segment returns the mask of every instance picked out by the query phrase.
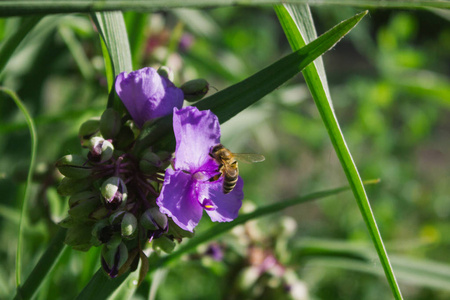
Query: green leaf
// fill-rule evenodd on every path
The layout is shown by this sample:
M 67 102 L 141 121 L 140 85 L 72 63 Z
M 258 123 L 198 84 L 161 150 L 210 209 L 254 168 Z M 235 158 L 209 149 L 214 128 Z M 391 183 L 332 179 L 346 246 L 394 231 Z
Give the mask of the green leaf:
M 29 129 L 31 140 L 31 145 L 30 164 L 28 172 L 25 190 L 22 202 L 20 206 L 21 213 L 20 218 L 16 256 L 16 285 L 19 286 L 21 282 L 21 256 L 23 233 L 23 229 L 24 217 L 30 192 L 30 188 L 32 181 L 32 177 L 34 172 L 36 151 L 37 149 L 37 135 L 34 123 L 26 108 L 15 92 L 9 89 L 0 86 L 0 90 L 10 96 L 21 111 L 25 117 Z
M 120 10 L 131 10 L 151 12 L 157 10 L 164 10 L 169 8 L 182 7 L 198 8 L 202 7 L 240 5 L 272 5 L 284 2 L 280 0 L 155 0 L 151 1 L 133 0 L 124 1 L 116 0 L 6 0 L 0 1 L 0 17 L 36 14 L 64 13 L 83 12 Z M 392 0 L 388 1 L 372 0 L 322 0 L 315 2 L 319 5 L 344 5 L 364 7 L 393 7 L 416 8 L 428 7 L 439 8 L 450 8 L 449 1 L 437 0 Z M 289 3 L 296 4 L 304 4 L 311 3 L 311 0 L 290 0 Z
M 243 110 L 256 102 L 283 84 L 304 69 L 305 67 L 332 47 L 356 25 L 367 12 L 363 12 L 340 23 L 309 44 L 291 54 L 286 56 L 278 61 L 246 79 L 215 94 L 204 99 L 195 104 L 200 110 L 204 110 L 209 109 L 218 116 L 220 123 L 225 122 Z M 174 148 L 174 139 L 172 131 L 172 123 L 171 116 L 167 116 L 144 127 L 142 131 L 136 146 L 136 153 L 158 141 L 160 148 Z
M 23 285 L 18 287 L 17 290 L 16 295 L 14 299 L 31 299 L 38 289 L 50 271 L 59 259 L 63 251 L 66 247 L 64 241 L 66 234 L 67 229 L 61 228 L 59 230 L 53 238 L 45 252 L 26 280 Z
M 74 59 L 79 68 L 82 75 L 84 79 L 88 81 L 94 78 L 95 72 L 88 57 L 87 57 L 81 44 L 76 38 L 73 32 L 70 27 L 64 24 L 60 24 L 58 27 L 58 32 L 59 34 L 66 44 Z
M 340 161 L 352 190 L 377 252 L 393 294 L 396 299 L 402 299 L 401 291 L 398 285 L 379 231 L 366 193 L 363 184 L 339 126 L 334 110 L 332 106 L 332 102 L 326 81 L 324 69 L 322 64 L 319 62 L 309 65 L 303 72 L 303 74 L 329 135 L 337 155 Z M 294 6 L 286 5 L 275 7 L 276 11 L 288 39 L 294 51 L 302 47 L 314 37 L 312 17 L 307 6 Z
M 110 279 L 103 270 L 104 269 L 100 268 L 91 279 L 89 282 L 77 297 L 76 300 L 95 300 L 106 299 L 113 294 L 116 289 L 128 278 L 129 272 L 115 278 Z
M 134 70 L 139 69 L 142 64 L 143 52 L 145 48 L 143 46 L 147 39 L 147 35 L 148 23 L 149 16 L 146 14 L 129 12 L 124 15 L 129 41 L 131 51 L 132 55 L 133 68 Z
M 125 111 L 122 102 L 115 96 L 114 81 L 117 75 L 122 72 L 128 72 L 132 71 L 132 61 L 128 37 L 122 12 L 105 12 L 103 13 L 96 13 L 92 14 L 92 18 L 97 27 L 97 28 L 107 50 L 107 55 L 105 55 L 105 63 L 108 67 L 108 61 L 106 61 L 107 57 L 109 57 L 112 68 L 112 74 L 107 76 L 110 95 L 108 103 L 108 107 L 113 107 L 120 112 Z
M 240 216 L 231 222 L 220 223 L 214 226 L 205 232 L 197 235 L 193 238 L 184 243 L 175 251 L 169 255 L 160 259 L 159 263 L 156 264 L 157 267 L 163 266 L 184 254 L 193 251 L 196 247 L 213 239 L 237 226 L 245 223 L 248 221 L 253 220 L 268 215 L 279 212 L 289 207 L 310 201 L 316 200 L 340 193 L 349 190 L 348 186 L 342 187 L 309 194 L 305 196 L 278 201 L 276 203 L 259 208 L 252 212 Z M 150 270 L 152 270 L 151 266 Z
M 384 276 L 384 272 L 380 265 L 372 263 L 377 256 L 376 252 L 372 250 L 369 244 L 343 241 L 304 238 L 292 247 L 294 255 L 293 261 L 299 262 L 303 265 L 314 266 L 323 266 L 327 268 L 333 267 L 348 270 L 367 273 L 379 276 Z M 413 258 L 409 258 L 404 256 L 392 255 L 391 260 L 397 272 L 398 278 L 403 282 L 411 284 L 415 286 L 426 287 L 449 291 L 450 287 L 448 283 L 450 280 L 450 265 L 435 261 Z M 403 248 L 405 241 L 401 241 Z
M 42 18 L 42 16 L 36 16 L 32 17 L 24 18 L 21 23 L 18 29 L 10 36 L 5 39 L 2 44 L 0 50 L 0 73 L 1 73 L 12 55 L 21 42 L 25 37 L 34 27 Z

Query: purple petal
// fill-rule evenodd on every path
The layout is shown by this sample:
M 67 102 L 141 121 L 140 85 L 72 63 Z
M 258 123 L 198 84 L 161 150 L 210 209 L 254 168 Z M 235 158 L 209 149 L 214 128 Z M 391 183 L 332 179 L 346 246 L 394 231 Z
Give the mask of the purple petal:
M 223 178 L 211 183 L 205 183 L 201 185 L 201 191 L 199 195 L 199 200 L 202 204 L 215 209 L 205 209 L 213 222 L 228 222 L 234 220 L 238 216 L 238 212 L 242 204 L 242 201 L 244 197 L 243 188 L 243 181 L 240 176 L 234 189 L 229 194 L 224 194 L 222 190 Z
M 171 169 L 167 169 L 165 175 L 164 185 L 156 202 L 159 207 L 161 212 L 167 214 L 182 229 L 192 232 L 195 227 L 201 219 L 203 211 L 202 207 L 197 200 L 198 196 L 196 186 L 196 182 L 191 175 L 181 171 L 175 171 Z
M 184 96 L 182 91 L 178 88 L 168 79 L 159 75 L 155 69 L 147 67 L 139 70 L 128 73 L 124 72 L 120 73 L 117 77 L 115 85 L 116 91 L 122 101 L 133 119 L 140 128 L 146 121 L 172 113 L 173 107 L 181 108 Z
M 209 155 L 211 148 L 220 143 L 220 128 L 218 118 L 210 110 L 200 111 L 195 107 L 186 107 L 180 110 L 174 109 L 173 122 L 173 127 L 176 139 L 175 162 L 175 169 L 180 170 L 185 170 L 194 173 L 202 170 L 213 171 L 217 169 L 218 165 Z

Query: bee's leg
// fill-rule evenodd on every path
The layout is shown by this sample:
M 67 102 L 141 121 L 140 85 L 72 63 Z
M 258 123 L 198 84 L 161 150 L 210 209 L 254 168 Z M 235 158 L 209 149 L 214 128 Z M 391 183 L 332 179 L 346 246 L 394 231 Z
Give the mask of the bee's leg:
M 213 182 L 218 180 L 222 175 L 223 174 L 218 174 L 214 176 L 209 179 L 209 182 Z

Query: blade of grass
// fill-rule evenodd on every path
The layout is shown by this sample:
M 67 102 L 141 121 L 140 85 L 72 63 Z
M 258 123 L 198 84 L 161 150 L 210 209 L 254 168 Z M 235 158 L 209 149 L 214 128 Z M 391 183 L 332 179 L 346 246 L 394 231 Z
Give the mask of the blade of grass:
M 320 264 L 326 267 L 336 267 L 349 270 L 373 274 L 381 277 L 385 275 L 381 266 L 372 263 L 377 256 L 376 252 L 371 249 L 371 245 L 366 243 L 310 238 L 304 238 L 296 244 L 292 246 L 292 252 L 294 255 L 292 260 L 303 265 L 310 264 Z M 393 255 L 391 258 L 392 263 L 396 268 L 398 274 L 398 278 L 403 282 L 423 287 L 427 287 L 444 290 L 450 290 L 448 283 L 450 280 L 450 265 L 434 261 Z
M 25 190 L 22 201 L 20 205 L 21 206 L 20 211 L 21 211 L 18 234 L 18 238 L 16 256 L 16 285 L 20 287 L 21 279 L 21 253 L 23 234 L 23 227 L 24 217 L 30 192 L 30 188 L 32 181 L 32 176 L 34 172 L 35 162 L 35 158 L 37 147 L 37 135 L 35 127 L 33 120 L 28 112 L 26 108 L 15 92 L 9 89 L 4 87 L 0 87 L 0 90 L 10 96 L 21 111 L 26 119 L 30 134 L 31 141 L 31 145 L 30 164 L 28 172 Z
M 61 37 L 64 41 L 72 55 L 75 61 L 79 68 L 80 72 L 85 80 L 89 81 L 94 77 L 95 73 L 94 69 L 91 64 L 91 63 L 86 55 L 82 46 L 80 42 L 76 38 L 73 32 L 67 25 L 62 24 L 58 26 L 58 32 Z
M 169 8 L 182 7 L 198 8 L 216 6 L 245 5 L 272 5 L 279 4 L 281 0 L 155 0 L 151 1 L 135 0 L 121 1 L 123 0 L 4 0 L 0 2 L 0 17 L 36 14 L 66 13 L 120 10 L 124 11 L 128 10 L 145 11 L 164 10 Z M 388 1 L 372 0 L 319 0 L 312 3 L 319 5 L 345 5 L 363 7 L 386 7 L 421 8 L 425 7 L 434 8 L 450 8 L 449 1 L 437 0 L 392 0 Z M 307 0 L 289 0 L 288 2 L 294 4 L 306 4 L 312 2 Z
M 305 68 L 302 72 L 327 130 L 335 150 L 340 161 L 352 190 L 377 252 L 393 294 L 396 299 L 402 299 L 401 291 L 398 285 L 379 231 L 371 207 L 358 171 L 347 146 L 334 111 L 326 82 L 325 73 L 322 65 L 314 63 Z M 284 30 L 293 50 L 294 51 L 302 47 L 314 38 L 315 33 L 311 14 L 307 5 L 297 6 L 284 5 L 286 6 L 277 6 L 275 9 Z
M 130 12 L 126 14 L 125 13 L 124 17 L 128 34 L 133 66 L 133 70 L 139 69 L 142 64 L 141 63 L 143 56 L 144 48 L 143 46 L 147 39 L 147 26 L 149 19 L 149 15 L 140 13 Z
M 21 42 L 24 38 L 34 27 L 42 18 L 42 16 L 34 16 L 32 17 L 24 18 L 21 23 L 18 29 L 10 36 L 4 40 L 0 50 L 0 75 L 12 55 Z
M 14 299 L 32 299 L 33 296 L 39 288 L 45 278 L 45 274 L 48 274 L 57 262 L 61 256 L 61 254 L 65 248 L 64 240 L 66 235 L 66 229 L 60 228 L 56 234 L 52 239 L 48 247 L 45 252 L 42 256 L 37 264 L 26 280 L 23 285 L 18 287 Z
M 108 102 L 108 107 L 114 107 L 117 111 L 121 112 L 125 109 L 121 101 L 115 96 L 114 87 L 114 81 L 117 75 L 122 72 L 128 72 L 132 71 L 132 61 L 128 37 L 122 12 L 105 12 L 103 13 L 93 13 L 91 16 L 108 51 L 108 55 L 104 55 L 106 65 L 108 65 L 107 57 L 109 57 L 112 68 L 112 77 L 107 75 L 110 96 Z
M 297 74 L 313 61 L 331 48 L 357 24 L 366 13 L 366 12 L 357 15 L 342 22 L 334 27 L 312 42 L 291 54 L 286 56 L 278 61 L 244 80 L 198 102 L 194 105 L 201 110 L 209 109 L 218 116 L 220 123 L 225 122 L 243 110 L 261 99 Z M 152 144 L 158 142 L 161 148 L 174 149 L 174 141 L 171 116 L 169 116 L 156 121 L 149 126 L 142 129 L 141 134 L 135 148 L 136 152 L 138 152 Z
M 316 200 L 340 193 L 351 189 L 347 186 L 323 191 L 309 194 L 301 197 L 279 201 L 273 204 L 259 208 L 253 212 L 241 215 L 232 222 L 219 223 L 203 233 L 196 236 L 180 246 L 176 251 L 160 259 L 158 263 L 151 266 L 150 270 L 166 265 L 170 262 L 184 254 L 193 251 L 196 247 L 213 239 L 237 226 L 245 223 L 251 220 L 281 211 L 292 206 L 314 200 Z

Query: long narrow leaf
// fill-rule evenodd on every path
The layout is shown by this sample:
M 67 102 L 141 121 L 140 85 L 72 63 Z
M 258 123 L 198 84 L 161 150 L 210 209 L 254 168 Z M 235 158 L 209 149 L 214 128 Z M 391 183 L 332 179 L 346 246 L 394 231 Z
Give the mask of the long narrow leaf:
M 16 93 L 9 89 L 0 86 L 0 90 L 10 96 L 21 111 L 25 117 L 29 129 L 31 140 L 31 145 L 30 164 L 28 172 L 25 190 L 22 201 L 20 205 L 20 209 L 21 213 L 20 217 L 18 237 L 16 256 L 16 285 L 19 286 L 21 282 L 21 253 L 23 234 L 23 222 L 28 200 L 30 193 L 30 188 L 32 181 L 32 176 L 34 172 L 36 149 L 37 151 L 37 135 L 35 127 L 33 120 L 22 102 L 16 94 Z
M 319 199 L 334 195 L 350 189 L 347 186 L 309 194 L 308 195 L 291 199 L 283 200 L 267 206 L 259 208 L 253 212 L 239 216 L 233 222 L 223 223 L 219 223 L 200 235 L 196 235 L 195 238 L 190 239 L 187 243 L 182 245 L 178 250 L 163 258 L 161 258 L 159 263 L 151 267 L 151 270 L 156 267 L 162 266 L 186 253 L 193 251 L 196 247 L 213 239 L 237 226 L 258 218 L 264 216 L 279 212 L 289 207 L 310 201 Z
M 42 16 L 35 16 L 33 17 L 24 18 L 21 23 L 18 29 L 10 36 L 4 41 L 0 49 L 0 73 L 1 73 L 12 55 L 18 46 L 24 38 L 34 27 L 42 18 Z
M 131 0 L 127 1 L 119 0 L 6 0 L 0 2 L 0 17 L 11 16 L 35 14 L 86 12 L 100 11 L 123 10 L 151 11 L 155 10 L 179 7 L 187 7 L 194 8 L 216 6 L 243 5 L 271 5 L 283 3 L 304 4 L 311 3 L 325 5 L 323 4 L 346 5 L 364 7 L 393 7 L 416 8 L 424 7 L 441 8 L 450 8 L 449 2 L 444 0 L 392 0 L 388 1 L 372 0 L 321 0 L 317 1 L 305 0 L 291 0 L 287 1 L 275 0 L 152 0 Z
M 107 276 L 101 267 L 94 275 L 89 282 L 77 297 L 76 300 L 97 300 L 106 299 L 113 294 L 116 289 L 127 279 L 129 273 L 124 274 L 118 277 L 112 279 Z
M 13 299 L 22 299 L 24 300 L 32 298 L 45 278 L 45 274 L 49 272 L 60 258 L 61 254 L 65 248 L 64 240 L 66 235 L 66 229 L 60 228 L 56 235 L 51 241 L 48 247 L 31 273 L 26 280 L 22 286 L 18 287 L 15 298 Z
M 393 294 L 396 299 L 403 299 L 398 285 L 379 231 L 366 193 L 363 184 L 339 126 L 332 104 L 323 70 L 319 73 L 318 69 L 324 67 L 317 64 L 310 64 L 303 72 L 306 81 L 329 135 L 335 150 L 343 168 L 371 237 L 377 252 Z M 311 29 L 313 22 L 308 6 L 292 6 L 287 5 L 276 7 L 276 11 L 288 39 L 294 51 L 308 43 L 312 37 Z M 309 27 L 303 24 L 310 22 Z
M 107 75 L 110 95 L 108 103 L 108 107 L 113 107 L 120 112 L 124 109 L 123 104 L 114 96 L 114 80 L 119 73 L 132 71 L 132 61 L 128 37 L 122 12 L 105 12 L 103 13 L 98 13 L 92 14 L 92 18 L 108 51 L 108 55 L 104 55 L 109 57 L 112 68 L 112 78 Z
M 377 256 L 376 252 L 371 249 L 370 245 L 366 243 L 331 240 L 315 239 L 304 238 L 291 248 L 294 255 L 293 261 L 299 262 L 303 265 L 322 265 L 327 268 L 334 267 L 355 271 L 373 274 L 381 277 L 385 275 L 381 266 L 372 262 Z M 391 255 L 391 260 L 397 271 L 398 278 L 403 282 L 418 286 L 427 287 L 449 291 L 450 287 L 449 283 L 450 279 L 450 265 L 435 261 Z
M 342 22 L 334 27 L 312 42 L 291 54 L 286 56 L 278 61 L 246 79 L 215 94 L 195 104 L 201 110 L 210 109 L 218 116 L 220 123 L 223 123 L 262 98 L 283 84 L 304 69 L 305 67 L 332 47 L 356 25 L 367 12 L 363 12 Z M 170 115 L 157 121 L 148 127 L 143 129 L 136 148 L 137 153 L 157 141 L 166 148 L 174 148 L 174 139 L 172 131 L 172 121 Z

